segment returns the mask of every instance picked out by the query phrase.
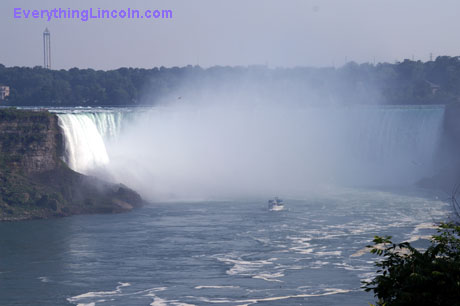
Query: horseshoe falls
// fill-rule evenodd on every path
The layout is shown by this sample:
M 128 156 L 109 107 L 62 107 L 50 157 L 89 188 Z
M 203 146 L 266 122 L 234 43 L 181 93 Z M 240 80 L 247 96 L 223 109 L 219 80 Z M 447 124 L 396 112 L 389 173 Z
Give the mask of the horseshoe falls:
M 385 107 L 284 107 L 280 105 L 179 105 L 165 107 L 56 110 L 65 139 L 66 154 L 63 158 L 74 170 L 128 185 L 151 203 L 125 214 L 103 215 L 81 215 L 63 219 L 0 223 L 0 237 L 3 254 L 16 254 L 0 261 L 0 274 L 9 280 L 0 287 L 0 295 L 4 305 L 69 305 L 121 306 L 172 305 L 209 306 L 262 305 L 333 305 L 350 306 L 376 304 L 373 295 L 362 290 L 361 282 L 375 277 L 375 258 L 366 247 L 374 236 L 391 235 L 396 242 L 410 241 L 422 247 L 434 232 L 433 223 L 445 220 L 450 208 L 435 191 L 409 187 L 417 180 L 435 172 L 439 146 L 443 131 L 444 107 L 391 106 Z M 267 200 L 274 196 L 284 198 L 285 210 L 275 212 L 267 210 Z M 28 289 L 25 295 L 17 292 L 25 283 Z
M 406 186 L 433 172 L 435 155 L 438 149 L 443 126 L 444 108 L 436 106 L 399 106 L 284 109 L 280 107 L 247 108 L 229 107 L 224 109 L 217 107 L 194 108 L 181 106 L 138 110 L 134 109 L 86 111 L 59 113 L 60 124 L 65 135 L 66 153 L 65 160 L 70 167 L 78 172 L 94 174 L 121 181 L 127 185 L 134 186 L 147 197 L 153 199 L 213 199 L 264 195 L 273 193 L 297 196 L 326 185 L 351 186 Z

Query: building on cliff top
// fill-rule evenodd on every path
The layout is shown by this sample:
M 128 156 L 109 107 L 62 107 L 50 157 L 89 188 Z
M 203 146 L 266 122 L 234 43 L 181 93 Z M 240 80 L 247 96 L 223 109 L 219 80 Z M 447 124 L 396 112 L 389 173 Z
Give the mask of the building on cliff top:
M 10 90 L 9 86 L 1 86 L 0 84 L 0 100 L 5 100 L 6 97 L 9 96 L 10 92 Z

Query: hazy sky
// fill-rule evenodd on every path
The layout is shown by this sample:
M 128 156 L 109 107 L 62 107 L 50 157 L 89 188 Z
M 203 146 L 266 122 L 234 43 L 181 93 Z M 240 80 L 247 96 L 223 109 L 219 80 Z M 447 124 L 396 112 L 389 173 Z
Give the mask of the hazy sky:
M 267 64 L 271 67 L 284 66 L 341 66 L 347 59 L 359 62 L 388 61 L 392 62 L 406 58 L 428 60 L 431 52 L 435 55 L 460 55 L 460 38 L 457 33 L 460 28 L 460 1 L 456 0 L 247 0 L 103 0 L 81 0 L 77 1 L 57 0 L 31 1 L 19 0 L 0 0 L 0 63 L 9 66 L 28 66 L 43 65 L 43 52 L 42 33 L 46 26 L 51 31 L 52 47 L 52 67 L 56 69 L 73 67 L 103 69 L 111 69 L 123 66 L 149 68 L 157 66 L 182 66 L 190 64 L 200 66 Z M 138 19 L 95 19 L 87 21 L 56 19 L 50 21 L 35 19 L 14 19 L 13 8 L 34 9 L 70 8 L 75 9 L 137 9 L 141 11 L 149 9 L 169 9 L 173 11 L 173 18 L 168 20 Z

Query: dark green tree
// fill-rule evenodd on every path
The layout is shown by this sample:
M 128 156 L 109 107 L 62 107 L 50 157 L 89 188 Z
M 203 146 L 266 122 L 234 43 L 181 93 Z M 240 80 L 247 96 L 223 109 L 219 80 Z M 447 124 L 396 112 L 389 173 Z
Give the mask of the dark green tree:
M 383 257 L 382 261 L 377 262 L 378 274 L 372 281 L 363 283 L 366 291 L 373 291 L 379 306 L 405 306 L 409 305 L 420 306 L 456 306 L 460 305 L 460 226 L 450 223 L 439 225 L 438 234 L 433 236 L 430 246 L 424 251 L 417 250 L 408 242 L 396 244 L 391 241 L 391 237 L 375 237 L 371 252 Z
M 452 104 L 460 101 L 460 57 L 441 56 L 434 61 L 426 62 L 405 60 L 395 64 L 385 63 L 374 65 L 368 63 L 360 64 L 352 62 L 339 68 L 329 67 L 322 68 L 304 67 L 270 69 L 265 66 L 232 67 L 216 66 L 205 69 L 195 66 L 144 69 L 132 68 L 120 68 L 116 70 L 104 71 L 89 69 L 50 70 L 39 67 L 6 67 L 0 64 L 0 85 L 9 85 L 11 93 L 7 103 L 13 106 L 27 105 L 32 106 L 112 106 L 147 104 L 172 100 L 185 94 L 198 95 L 210 91 L 237 96 L 241 93 L 256 93 L 263 99 L 271 98 L 283 102 L 288 92 L 289 99 L 299 103 L 328 104 L 397 104 L 401 105 L 420 104 Z

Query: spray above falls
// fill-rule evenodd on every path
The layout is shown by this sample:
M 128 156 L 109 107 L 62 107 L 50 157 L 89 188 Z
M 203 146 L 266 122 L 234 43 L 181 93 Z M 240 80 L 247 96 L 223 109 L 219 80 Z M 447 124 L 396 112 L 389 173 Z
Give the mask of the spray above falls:
M 404 185 L 412 184 L 433 171 L 433 160 L 442 131 L 444 108 L 436 106 L 431 107 L 409 106 L 366 107 L 290 108 L 277 105 L 254 107 L 240 105 L 227 107 L 215 106 L 194 107 L 183 105 L 167 107 L 159 107 L 143 110 L 86 112 L 59 114 L 60 122 L 66 138 L 66 161 L 71 168 L 80 172 L 99 175 L 106 179 L 122 182 L 142 193 L 144 197 L 152 199 L 221 199 L 234 197 L 261 196 L 276 194 L 291 196 L 302 196 L 323 185 L 361 186 Z

